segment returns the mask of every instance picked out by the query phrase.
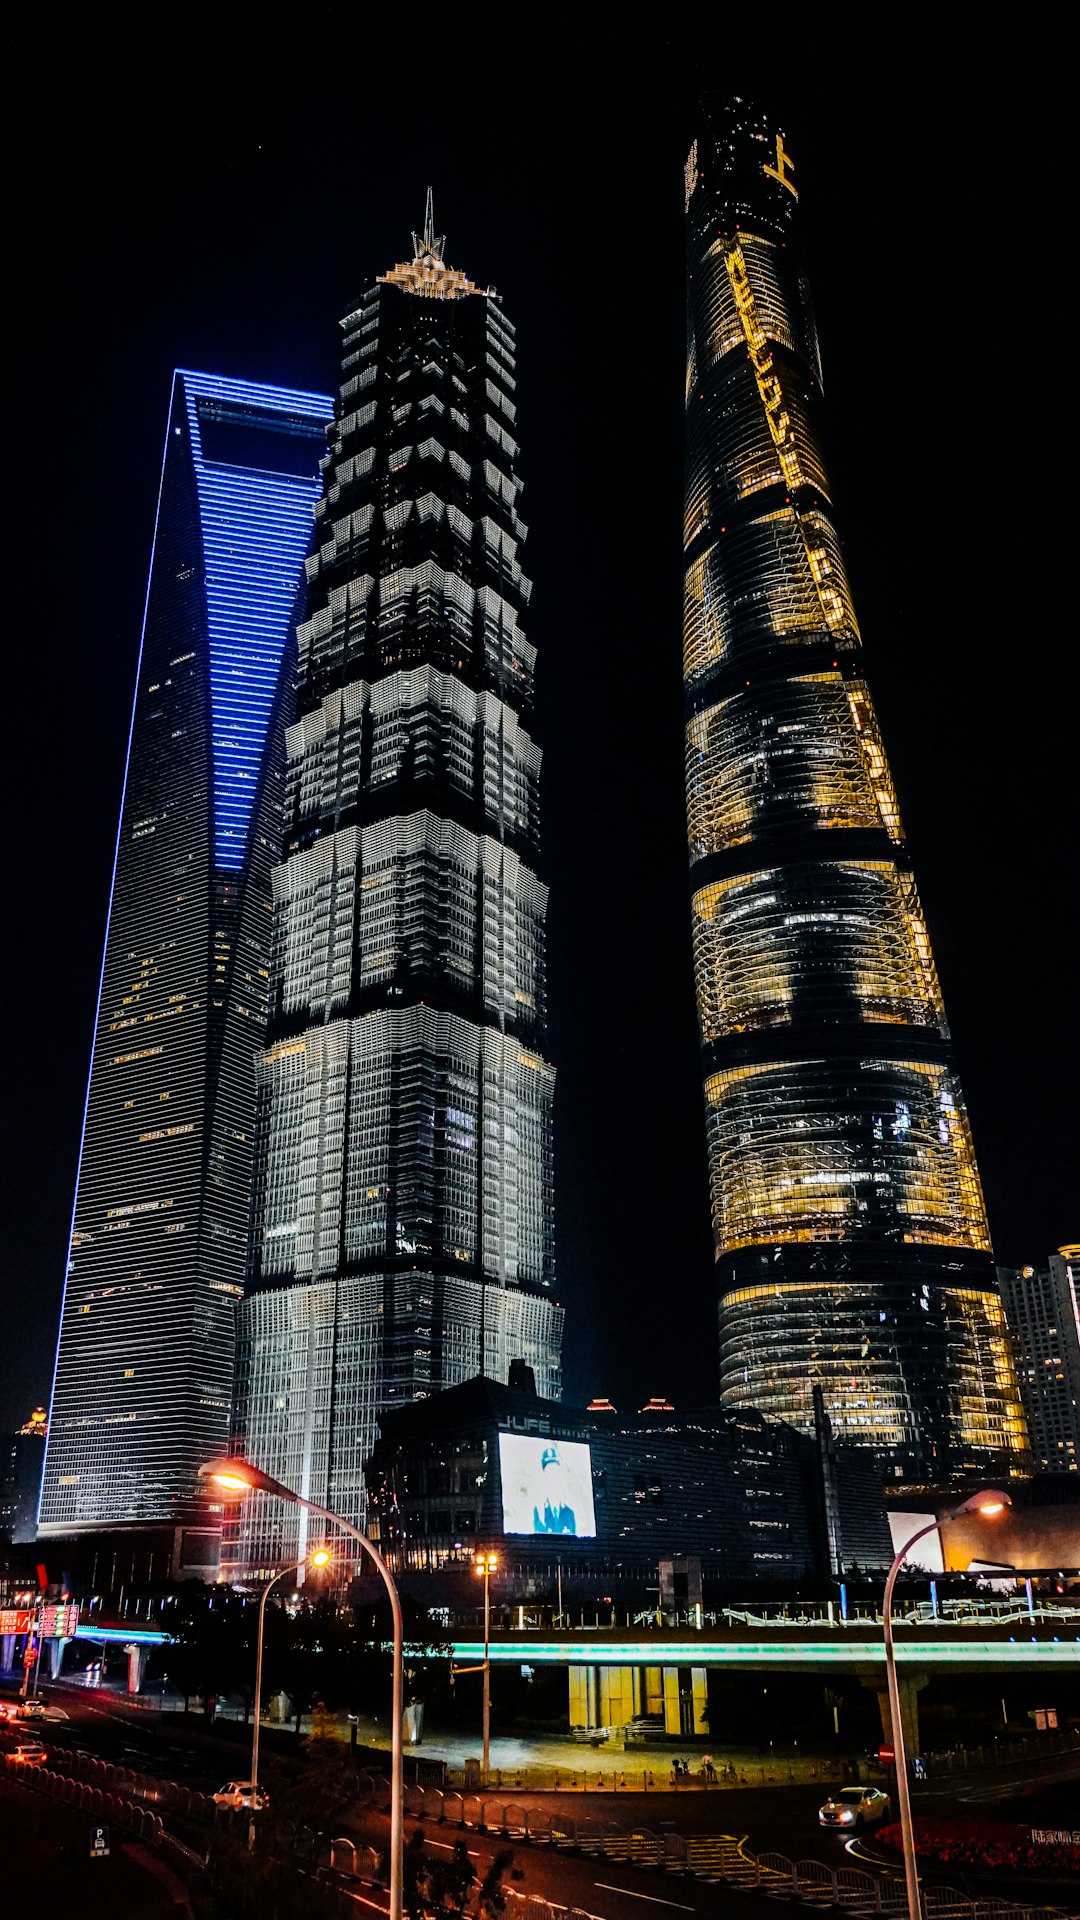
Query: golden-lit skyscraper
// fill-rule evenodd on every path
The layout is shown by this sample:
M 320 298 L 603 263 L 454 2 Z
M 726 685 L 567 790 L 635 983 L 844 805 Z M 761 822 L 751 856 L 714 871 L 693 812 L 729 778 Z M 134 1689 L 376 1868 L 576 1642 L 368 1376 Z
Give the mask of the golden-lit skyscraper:
M 809 287 L 798 253 L 798 171 L 782 131 L 745 102 L 706 100 L 686 165 L 688 328 L 686 395 L 685 621 L 686 765 L 695 970 L 706 1104 L 714 1241 L 720 1280 L 721 1398 L 812 1429 L 816 1386 L 840 1440 L 873 1448 L 892 1471 L 918 1479 L 1014 1459 L 1024 1433 L 966 1110 L 952 1057 L 941 994 L 871 697 L 820 448 L 821 374 Z

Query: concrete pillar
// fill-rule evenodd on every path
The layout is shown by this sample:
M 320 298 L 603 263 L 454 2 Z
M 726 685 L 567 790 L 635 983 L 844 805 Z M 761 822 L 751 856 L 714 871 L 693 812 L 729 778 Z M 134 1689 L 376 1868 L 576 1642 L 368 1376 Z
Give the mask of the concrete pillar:
M 7 1671 L 13 1667 L 14 1662 L 15 1634 L 4 1633 L 0 1638 L 0 1669 Z
M 929 1682 L 928 1674 L 898 1667 L 898 1688 L 905 1749 L 909 1761 L 921 1751 L 917 1701 L 918 1694 Z M 859 1674 L 862 1685 L 877 1693 L 882 1727 L 883 1742 L 892 1742 L 894 1738 L 887 1684 L 884 1676 L 880 1671 Z
M 708 1720 L 708 1705 L 707 1674 L 704 1668 L 691 1668 L 691 1676 L 694 1724 L 694 1733 L 700 1735 L 707 1735 L 709 1731 Z
M 638 1673 L 636 1668 L 628 1666 L 604 1666 L 599 1669 L 599 1725 L 620 1728 L 627 1725 L 637 1710 L 636 1701 L 639 1696 Z
M 707 1671 L 700 1667 L 664 1667 L 663 1672 L 663 1704 L 665 1732 L 679 1736 L 705 1735 L 709 1732 L 707 1716 Z
M 54 1681 L 59 1677 L 61 1672 L 64 1652 L 69 1640 L 65 1638 L 50 1639 L 46 1644 L 47 1648 L 49 1675 Z
M 571 1727 L 591 1728 L 600 1724 L 596 1667 L 579 1665 L 568 1667 L 569 1689 L 569 1715 Z
M 125 1648 L 128 1664 L 127 1692 L 132 1695 L 140 1694 L 147 1653 L 146 1647 L 135 1643 L 129 1643 Z

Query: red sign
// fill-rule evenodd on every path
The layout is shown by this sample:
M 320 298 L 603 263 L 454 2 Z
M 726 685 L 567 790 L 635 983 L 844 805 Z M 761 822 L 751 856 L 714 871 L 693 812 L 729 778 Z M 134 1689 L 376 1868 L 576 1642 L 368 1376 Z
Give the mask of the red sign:
M 895 1762 L 895 1747 L 891 1744 L 884 1743 L 879 1746 L 878 1753 L 878 1758 L 882 1765 L 888 1765 Z
M 16 1608 L 0 1609 L 0 1635 L 13 1635 L 26 1633 L 30 1629 L 31 1617 L 30 1609 Z

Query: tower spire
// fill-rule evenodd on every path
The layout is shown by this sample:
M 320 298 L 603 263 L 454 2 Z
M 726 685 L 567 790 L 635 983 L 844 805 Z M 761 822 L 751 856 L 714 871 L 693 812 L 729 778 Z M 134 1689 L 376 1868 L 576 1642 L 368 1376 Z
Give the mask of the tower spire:
M 415 229 L 412 234 L 415 260 L 425 256 L 440 260 L 444 257 L 446 235 L 436 236 L 434 229 L 433 200 L 433 188 L 429 185 L 426 191 L 425 216 L 422 236 L 418 237 Z

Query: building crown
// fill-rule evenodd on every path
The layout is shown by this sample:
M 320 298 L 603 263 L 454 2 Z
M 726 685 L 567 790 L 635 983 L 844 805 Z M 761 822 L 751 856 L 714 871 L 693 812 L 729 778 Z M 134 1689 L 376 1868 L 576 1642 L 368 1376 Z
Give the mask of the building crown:
M 412 233 L 414 252 L 412 261 L 398 264 L 377 278 L 380 283 L 399 286 L 403 291 L 429 298 L 458 299 L 474 294 L 491 295 L 495 290 L 481 288 L 470 282 L 464 273 L 447 266 L 443 257 L 446 235 L 436 236 L 434 231 L 433 190 L 429 185 L 426 196 L 423 234 Z

